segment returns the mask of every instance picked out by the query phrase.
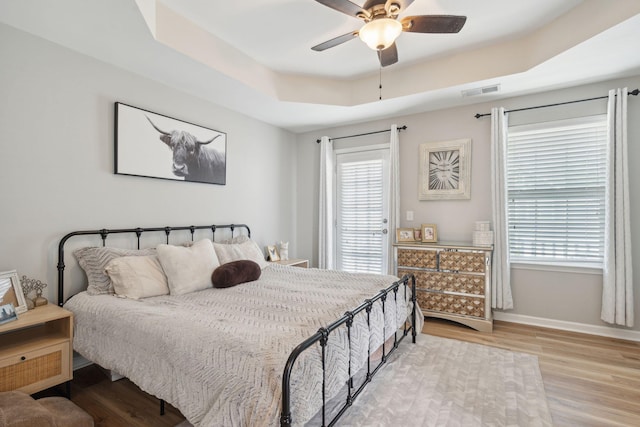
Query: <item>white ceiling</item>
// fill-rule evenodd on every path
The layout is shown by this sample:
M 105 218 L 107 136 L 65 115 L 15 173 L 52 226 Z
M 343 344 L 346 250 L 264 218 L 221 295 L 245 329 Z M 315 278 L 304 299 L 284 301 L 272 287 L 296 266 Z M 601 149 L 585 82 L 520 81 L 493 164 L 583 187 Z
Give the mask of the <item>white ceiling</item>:
M 634 0 L 483 0 L 416 0 L 401 16 L 428 14 L 454 14 L 469 17 L 461 33 L 444 35 L 403 33 L 398 40 L 399 62 L 382 70 L 382 100 L 378 99 L 379 64 L 375 53 L 357 38 L 321 53 L 312 51 L 309 47 L 359 28 L 362 22 L 310 0 L 247 0 L 227 2 L 204 0 L 1 0 L 0 21 L 72 49 L 264 121 L 297 132 L 402 115 L 608 79 L 640 74 L 640 56 L 632 54 L 640 35 L 640 1 Z M 500 93 L 463 99 L 460 90 L 500 83 Z
M 327 7 L 313 0 L 247 0 L 230 2 L 221 9 L 219 2 L 204 0 L 161 0 L 169 7 L 267 67 L 282 72 L 348 78 L 378 72 L 379 64 L 376 54 L 357 38 L 337 47 L 321 52 L 311 51 L 311 47 L 337 36 L 359 29 L 364 22 Z M 416 0 L 400 16 L 435 14 L 465 15 L 469 19 L 460 34 L 425 34 L 405 33 L 397 41 L 401 66 L 436 56 L 465 50 L 525 34 L 542 26 L 579 4 L 581 0 L 495 0 L 489 1 L 467 0 Z M 361 7 L 365 0 L 353 0 Z

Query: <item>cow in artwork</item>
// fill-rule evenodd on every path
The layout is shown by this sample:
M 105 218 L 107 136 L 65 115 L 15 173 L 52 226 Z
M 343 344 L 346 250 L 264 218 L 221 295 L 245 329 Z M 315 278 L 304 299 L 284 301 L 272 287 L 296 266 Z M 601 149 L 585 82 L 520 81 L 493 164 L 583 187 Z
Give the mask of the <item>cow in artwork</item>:
M 185 181 L 214 183 L 217 184 L 225 184 L 226 180 L 226 161 L 225 154 L 216 149 L 206 146 L 222 135 L 219 134 L 206 141 L 200 141 L 193 135 L 188 132 L 179 130 L 173 130 L 169 132 L 164 131 L 154 124 L 152 120 L 147 116 L 148 120 L 155 129 L 161 134 L 159 138 L 163 142 L 173 151 L 173 163 L 172 168 L 173 174 L 180 177 L 184 177 Z

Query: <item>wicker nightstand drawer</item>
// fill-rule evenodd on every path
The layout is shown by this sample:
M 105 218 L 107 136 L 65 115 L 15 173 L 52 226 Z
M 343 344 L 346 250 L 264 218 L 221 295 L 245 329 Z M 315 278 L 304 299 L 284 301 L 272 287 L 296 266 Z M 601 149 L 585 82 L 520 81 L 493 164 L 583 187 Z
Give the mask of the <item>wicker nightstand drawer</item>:
M 0 391 L 6 391 L 18 389 L 29 393 L 33 390 L 40 390 L 66 381 L 71 379 L 69 362 L 69 343 L 59 344 L 18 355 L 13 356 L 0 360 Z
M 31 394 L 71 380 L 72 376 L 72 355 L 71 344 L 73 333 L 73 322 L 72 313 L 57 306 L 49 304 L 19 315 L 18 320 L 0 325 L 0 391 L 20 390 Z

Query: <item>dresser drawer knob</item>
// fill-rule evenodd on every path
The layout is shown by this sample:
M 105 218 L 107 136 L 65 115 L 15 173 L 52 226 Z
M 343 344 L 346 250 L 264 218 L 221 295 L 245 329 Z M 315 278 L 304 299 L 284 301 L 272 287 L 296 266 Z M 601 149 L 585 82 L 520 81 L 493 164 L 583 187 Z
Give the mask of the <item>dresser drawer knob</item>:
M 21 356 L 20 360 L 22 361 L 26 360 L 26 356 Z

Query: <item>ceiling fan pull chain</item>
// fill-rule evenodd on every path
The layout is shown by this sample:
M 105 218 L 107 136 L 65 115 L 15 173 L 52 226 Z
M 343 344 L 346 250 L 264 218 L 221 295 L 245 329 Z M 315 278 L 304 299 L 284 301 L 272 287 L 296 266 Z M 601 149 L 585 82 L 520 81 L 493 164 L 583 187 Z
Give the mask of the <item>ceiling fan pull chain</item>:
M 382 84 L 381 77 L 382 71 L 382 67 L 380 64 L 379 71 L 379 100 L 383 99 L 382 98 Z

